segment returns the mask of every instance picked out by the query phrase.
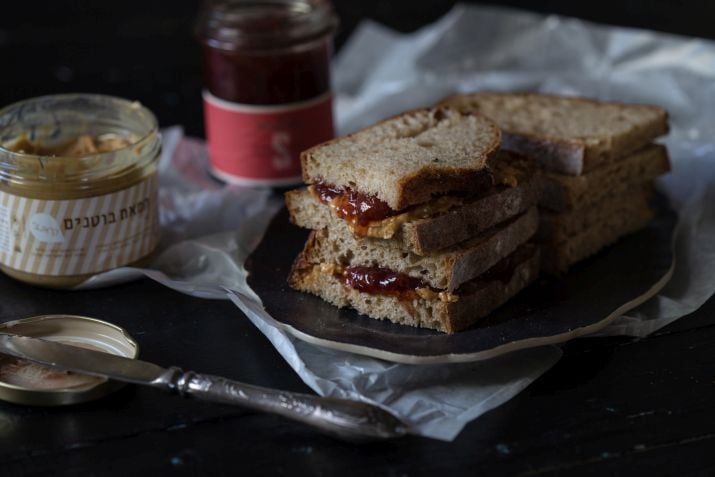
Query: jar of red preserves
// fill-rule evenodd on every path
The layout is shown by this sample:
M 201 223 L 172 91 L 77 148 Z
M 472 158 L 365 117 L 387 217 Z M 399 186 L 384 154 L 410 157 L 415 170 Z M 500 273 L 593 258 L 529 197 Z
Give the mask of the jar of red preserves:
M 328 0 L 208 0 L 203 6 L 197 29 L 203 52 L 205 77 L 204 110 L 211 171 L 218 179 L 243 185 L 282 187 L 299 183 L 301 178 L 299 155 L 301 151 L 334 137 L 330 80 L 330 61 L 333 35 L 338 21 Z

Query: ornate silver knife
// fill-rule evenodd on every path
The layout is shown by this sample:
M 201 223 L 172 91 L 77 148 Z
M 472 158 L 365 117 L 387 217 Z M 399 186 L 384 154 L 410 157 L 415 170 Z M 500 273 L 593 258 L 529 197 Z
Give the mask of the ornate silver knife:
M 254 386 L 215 376 L 199 374 L 191 371 L 183 371 L 177 367 L 163 368 L 155 364 L 36 338 L 0 333 L 0 352 L 9 355 L 58 369 L 148 386 L 182 395 L 219 403 L 237 405 L 259 411 L 272 413 L 307 424 L 331 435 L 350 440 L 369 440 L 401 437 L 407 433 L 407 427 L 392 414 L 378 407 L 358 401 L 322 397 Z

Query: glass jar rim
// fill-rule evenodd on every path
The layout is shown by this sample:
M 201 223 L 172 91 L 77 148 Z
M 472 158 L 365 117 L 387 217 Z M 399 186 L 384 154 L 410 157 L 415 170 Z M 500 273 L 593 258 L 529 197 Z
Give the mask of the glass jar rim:
M 196 34 L 200 41 L 213 48 L 229 51 L 242 50 L 275 50 L 313 41 L 332 35 L 337 28 L 338 21 L 331 4 L 328 0 L 204 0 L 196 27 Z
M 158 122 L 154 114 L 139 102 L 108 95 L 77 93 L 38 96 L 16 102 L 0 109 L 0 180 L 20 180 L 26 182 L 39 182 L 56 181 L 57 177 L 49 177 L 38 176 L 31 180 L 21 174 L 25 169 L 19 164 L 28 164 L 32 161 L 41 161 L 43 168 L 56 164 L 62 164 L 69 160 L 81 163 L 91 163 L 92 167 L 87 167 L 84 175 L 66 175 L 65 182 L 88 180 L 116 169 L 117 163 L 128 158 L 138 151 L 151 150 L 160 150 L 160 139 Z M 20 119 L 11 117 L 21 115 L 24 108 L 50 101 L 71 101 L 74 100 L 85 100 L 89 102 L 106 103 L 113 107 L 137 112 L 146 126 L 140 134 L 135 134 L 136 138 L 128 144 L 113 150 L 78 156 L 56 155 L 47 155 L 17 151 L 7 147 L 7 140 L 4 135 L 5 130 L 20 123 Z M 4 119 L 10 114 L 10 119 Z
M 120 151 L 131 148 L 144 141 L 154 134 L 158 133 L 158 122 L 153 113 L 139 102 L 109 95 L 76 93 L 69 93 L 65 94 L 56 94 L 39 96 L 15 102 L 0 109 L 0 139 L 4 128 L 12 123 L 3 124 L 2 121 L 5 116 L 13 111 L 29 104 L 55 100 L 85 99 L 111 102 L 115 103 L 118 107 L 126 107 L 129 109 L 135 109 L 145 116 L 149 122 L 147 132 L 139 136 L 137 140 L 120 148 L 111 151 L 91 154 L 92 157 L 99 157 L 119 152 Z M 33 158 L 38 157 L 50 159 L 67 159 L 67 156 L 47 156 L 40 154 L 36 154 L 17 151 L 7 148 L 4 143 L 0 140 L 0 149 L 0 153 L 20 157 Z M 78 159 L 76 156 L 71 158 Z

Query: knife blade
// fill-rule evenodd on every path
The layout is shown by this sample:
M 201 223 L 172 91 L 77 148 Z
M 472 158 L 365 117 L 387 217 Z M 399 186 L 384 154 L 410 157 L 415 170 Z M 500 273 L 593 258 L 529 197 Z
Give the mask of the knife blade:
M 389 412 L 371 404 L 344 399 L 328 398 L 261 387 L 230 380 L 226 378 L 184 371 L 177 367 L 164 368 L 152 363 L 41 339 L 5 333 L 0 333 L 0 353 L 58 369 L 148 386 L 190 397 L 226 404 L 238 405 L 254 410 L 272 413 L 310 425 L 331 435 L 353 441 L 360 441 L 400 437 L 406 434 L 408 430 L 405 424 Z

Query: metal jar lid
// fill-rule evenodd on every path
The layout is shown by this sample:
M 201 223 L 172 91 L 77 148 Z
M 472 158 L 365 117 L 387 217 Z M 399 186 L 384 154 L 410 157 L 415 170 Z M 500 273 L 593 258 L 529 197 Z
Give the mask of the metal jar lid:
M 0 399 L 19 404 L 42 406 L 54 406 L 74 404 L 89 401 L 106 395 L 123 387 L 125 383 L 55 370 L 0 354 Z M 0 323 L 0 332 L 4 332 L 40 338 L 109 353 L 133 359 L 138 357 L 139 349 L 136 341 L 123 329 L 110 323 L 93 318 L 71 315 L 44 315 L 23 319 Z

